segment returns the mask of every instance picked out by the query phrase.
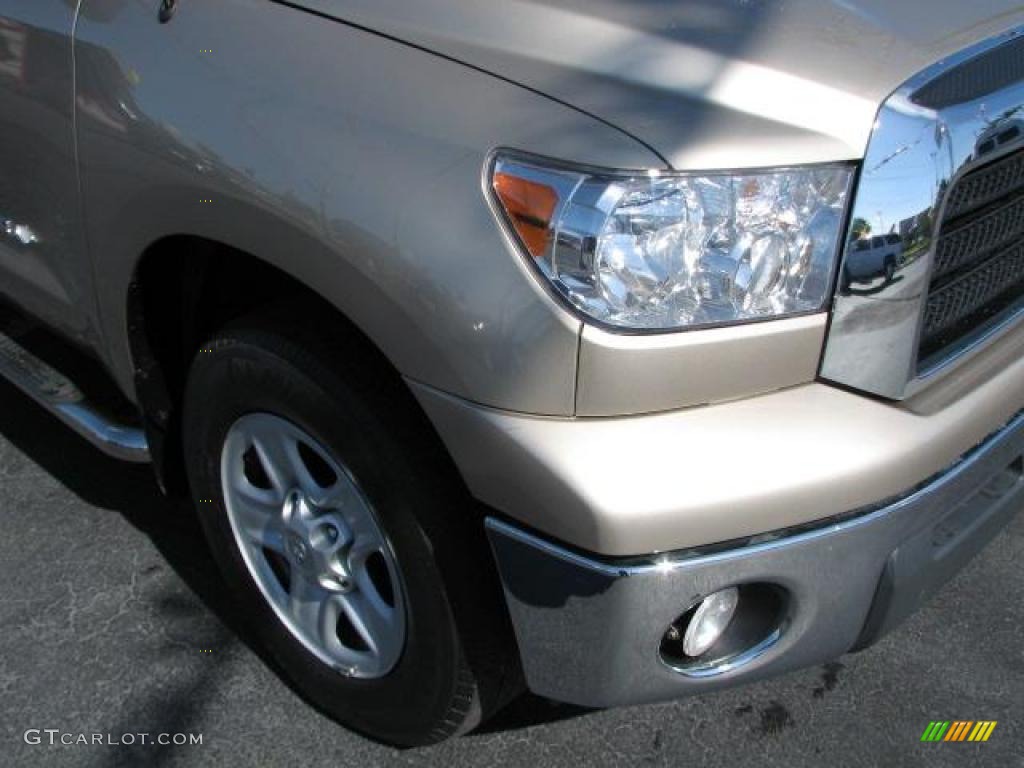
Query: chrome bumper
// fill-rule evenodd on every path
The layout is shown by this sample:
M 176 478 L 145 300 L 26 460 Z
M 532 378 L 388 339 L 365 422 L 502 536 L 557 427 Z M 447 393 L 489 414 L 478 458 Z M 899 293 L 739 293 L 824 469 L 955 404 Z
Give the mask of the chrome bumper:
M 1024 504 L 1024 415 L 1019 416 L 948 470 L 901 500 L 814 529 L 709 554 L 669 553 L 640 560 L 604 560 L 571 551 L 492 517 L 486 524 L 502 578 L 529 688 L 540 695 L 585 706 L 609 706 L 669 699 L 749 681 L 830 660 L 850 650 L 868 645 L 899 623 L 955 573 L 999 531 Z M 683 673 L 663 662 L 658 649 L 668 625 L 704 596 L 728 586 L 752 583 L 774 584 L 789 595 L 776 632 L 728 665 L 699 674 Z

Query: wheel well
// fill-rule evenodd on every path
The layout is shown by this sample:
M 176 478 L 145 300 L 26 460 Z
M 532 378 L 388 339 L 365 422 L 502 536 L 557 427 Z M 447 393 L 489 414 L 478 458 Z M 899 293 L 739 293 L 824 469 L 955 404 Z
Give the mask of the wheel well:
M 343 335 L 360 357 L 361 364 L 376 365 L 381 375 L 393 379 L 419 413 L 421 409 L 388 359 L 347 317 L 305 284 L 259 258 L 224 244 L 192 236 L 171 236 L 151 245 L 141 256 L 128 295 L 128 337 L 133 361 L 136 390 L 157 477 L 166 491 L 180 495 L 187 490 L 180 436 L 180 405 L 188 372 L 197 349 L 219 328 L 264 307 L 291 302 L 302 304 L 303 316 L 310 318 L 310 330 L 338 337 Z

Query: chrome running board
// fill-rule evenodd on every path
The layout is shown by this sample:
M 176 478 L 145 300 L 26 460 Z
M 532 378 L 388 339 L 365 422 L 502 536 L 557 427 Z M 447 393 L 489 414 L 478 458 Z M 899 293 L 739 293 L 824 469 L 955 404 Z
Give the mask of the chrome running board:
M 149 463 L 150 455 L 144 432 L 139 428 L 120 425 L 105 416 L 93 405 L 71 380 L 18 344 L 14 339 L 0 331 L 0 376 L 7 380 L 103 452 L 115 458 L 133 463 Z

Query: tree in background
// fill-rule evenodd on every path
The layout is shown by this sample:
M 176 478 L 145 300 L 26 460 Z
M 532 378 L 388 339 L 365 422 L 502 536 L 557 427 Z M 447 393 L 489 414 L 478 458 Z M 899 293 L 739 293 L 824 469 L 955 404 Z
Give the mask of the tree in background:
M 868 237 L 872 230 L 871 224 L 865 219 L 861 217 L 857 217 L 852 221 L 851 234 L 851 239 L 862 239 Z

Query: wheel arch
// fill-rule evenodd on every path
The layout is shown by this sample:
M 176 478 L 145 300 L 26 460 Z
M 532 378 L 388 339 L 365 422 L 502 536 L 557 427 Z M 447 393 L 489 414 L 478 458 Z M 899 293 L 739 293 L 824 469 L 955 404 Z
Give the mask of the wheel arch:
M 300 306 L 320 332 L 345 336 L 360 353 L 364 362 L 400 384 L 412 405 L 423 413 L 393 362 L 367 330 L 335 302 L 300 277 L 269 260 L 214 238 L 202 235 L 179 233 L 160 237 L 143 249 L 134 265 L 124 304 L 124 331 L 134 393 L 149 442 L 154 468 L 162 487 L 175 494 L 186 490 L 180 439 L 180 408 L 189 366 L 204 341 L 219 328 L 249 314 L 274 305 L 290 304 Z

